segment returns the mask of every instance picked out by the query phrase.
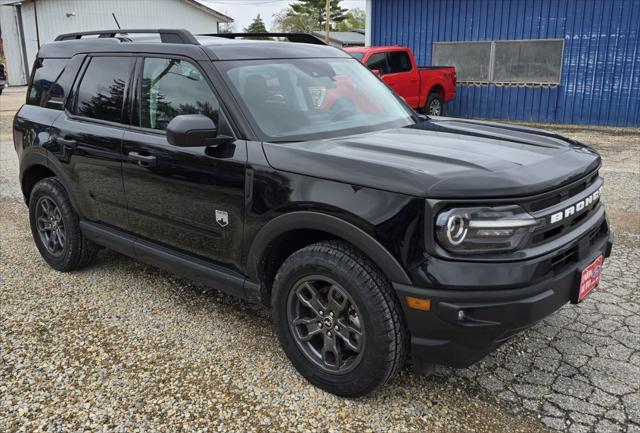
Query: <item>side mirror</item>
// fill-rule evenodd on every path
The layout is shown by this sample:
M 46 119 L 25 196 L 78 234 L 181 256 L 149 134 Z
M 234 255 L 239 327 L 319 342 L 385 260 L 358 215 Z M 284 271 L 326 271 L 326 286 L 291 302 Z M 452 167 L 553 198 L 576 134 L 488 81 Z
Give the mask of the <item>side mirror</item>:
M 230 136 L 218 134 L 218 127 L 212 119 L 202 114 L 188 114 L 174 117 L 167 126 L 166 131 L 167 141 L 172 145 L 180 147 L 190 147 L 217 146 L 234 140 Z
M 378 69 L 374 69 L 372 70 L 373 74 L 374 74 L 379 77 L 382 75 L 380 70 Z

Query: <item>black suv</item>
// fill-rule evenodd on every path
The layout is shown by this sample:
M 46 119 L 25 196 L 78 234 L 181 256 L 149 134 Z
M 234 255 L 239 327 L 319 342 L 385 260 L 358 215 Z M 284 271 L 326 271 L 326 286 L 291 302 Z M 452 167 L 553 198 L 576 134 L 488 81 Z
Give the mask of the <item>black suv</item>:
M 270 306 L 281 344 L 298 371 L 316 386 L 342 396 L 360 396 L 377 389 L 401 369 L 409 353 L 418 372 L 436 364 L 467 366 L 570 301 L 576 303 L 598 284 L 603 259 L 611 254 L 612 238 L 600 197 L 603 181 L 598 172 L 602 160 L 593 149 L 547 131 L 478 121 L 419 116 L 359 62 L 343 52 L 304 35 L 289 35 L 289 41 L 240 39 L 237 35 L 195 37 L 186 30 L 116 30 L 62 35 L 40 50 L 32 72 L 27 100 L 14 119 L 14 139 L 20 162 L 20 176 L 34 240 L 45 261 L 59 271 L 72 271 L 92 262 L 99 247 L 106 247 L 252 301 Z

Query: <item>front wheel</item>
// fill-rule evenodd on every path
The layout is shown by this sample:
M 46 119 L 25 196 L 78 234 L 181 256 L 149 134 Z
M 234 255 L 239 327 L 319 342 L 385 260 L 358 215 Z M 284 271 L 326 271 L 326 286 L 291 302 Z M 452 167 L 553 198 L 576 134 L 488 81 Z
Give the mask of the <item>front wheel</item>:
M 423 110 L 423 114 L 430 116 L 440 116 L 444 115 L 444 107 L 442 99 L 437 93 L 430 93 L 427 99 L 427 103 Z
M 387 382 L 401 369 L 406 356 L 408 335 L 397 299 L 393 295 L 391 286 L 381 272 L 364 255 L 347 244 L 336 241 L 327 241 L 311 245 L 296 252 L 287 259 L 279 270 L 274 283 L 272 300 L 273 320 L 285 352 L 298 371 L 313 384 L 336 395 L 347 397 L 358 397 L 372 392 Z

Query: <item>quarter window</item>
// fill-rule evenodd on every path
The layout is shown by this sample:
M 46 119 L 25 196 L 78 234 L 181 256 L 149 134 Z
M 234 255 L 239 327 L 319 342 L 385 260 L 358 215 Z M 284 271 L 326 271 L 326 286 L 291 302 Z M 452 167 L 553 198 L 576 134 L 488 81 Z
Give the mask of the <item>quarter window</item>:
M 121 118 L 125 92 L 129 79 L 134 58 L 126 57 L 94 57 L 90 61 L 79 87 L 76 108 L 76 114 L 86 117 L 114 122 L 121 122 Z
M 38 58 L 35 63 L 33 76 L 27 99 L 27 104 L 40 106 L 50 108 L 61 109 L 66 89 L 61 84 L 61 78 L 69 59 L 49 58 Z
M 144 62 L 140 114 L 140 126 L 158 130 L 165 130 L 170 121 L 176 116 L 186 114 L 203 114 L 211 118 L 214 122 L 218 123 L 219 103 L 213 92 L 199 70 L 191 63 L 178 59 L 146 58 Z

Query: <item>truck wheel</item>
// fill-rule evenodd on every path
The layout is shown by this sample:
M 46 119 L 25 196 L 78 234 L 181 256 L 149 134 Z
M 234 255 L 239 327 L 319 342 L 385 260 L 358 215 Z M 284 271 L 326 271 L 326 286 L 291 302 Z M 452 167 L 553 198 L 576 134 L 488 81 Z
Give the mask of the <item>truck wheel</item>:
M 430 93 L 427 100 L 427 103 L 423 110 L 425 115 L 432 116 L 442 116 L 444 113 L 444 109 L 443 102 L 440 96 L 436 93 Z
M 79 269 L 91 263 L 97 254 L 98 247 L 90 241 L 85 238 L 80 229 L 78 216 L 74 211 L 64 187 L 57 178 L 47 178 L 40 181 L 34 186 L 29 199 L 29 212 L 31 231 L 38 250 L 46 262 L 54 269 L 64 272 Z
M 274 282 L 272 301 L 273 320 L 285 353 L 299 372 L 313 384 L 331 393 L 345 397 L 359 397 L 374 391 L 392 378 L 402 367 L 406 358 L 408 346 L 408 333 L 399 305 L 386 278 L 369 259 L 346 243 L 335 241 L 325 241 L 308 246 L 292 254 L 279 269 Z

